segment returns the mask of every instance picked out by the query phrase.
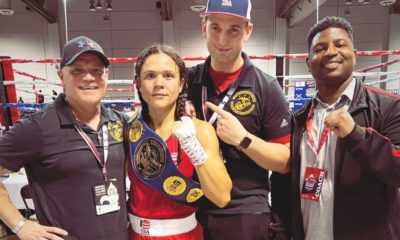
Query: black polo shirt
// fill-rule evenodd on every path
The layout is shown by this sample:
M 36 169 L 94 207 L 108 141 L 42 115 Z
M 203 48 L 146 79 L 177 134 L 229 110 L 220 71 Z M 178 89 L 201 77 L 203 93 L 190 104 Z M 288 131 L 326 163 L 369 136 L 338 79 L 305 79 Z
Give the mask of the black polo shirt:
M 242 53 L 244 60 L 244 64 L 241 72 L 237 80 L 230 85 L 236 88 L 230 99 L 225 105 L 223 109 L 231 113 L 238 119 L 248 132 L 266 141 L 277 142 L 282 141 L 289 142 L 289 115 L 288 104 L 280 86 L 275 78 L 264 73 L 251 62 L 246 54 Z M 262 212 L 269 212 L 268 201 L 268 171 L 260 167 L 242 152 L 220 140 L 220 145 L 228 172 L 233 182 L 233 189 L 231 193 L 231 201 L 225 208 L 220 209 L 206 199 L 202 207 L 207 213 L 228 214 L 257 213 Z M 190 97 L 195 107 L 197 118 L 209 120 L 213 112 L 207 110 L 206 118 L 203 113 L 203 96 L 207 95 L 207 101 L 211 102 L 218 105 L 227 94 L 229 88 L 225 91 L 219 94 L 215 90 L 211 79 L 209 75 L 210 61 L 210 56 L 204 63 L 188 69 L 189 83 L 189 89 Z
M 123 146 L 120 136 L 112 131 L 108 131 L 109 146 L 108 157 L 106 164 L 109 178 L 117 178 L 116 185 L 118 189 L 120 210 L 119 211 L 97 216 L 93 196 L 93 186 L 104 183 L 102 171 L 100 166 L 90 149 L 74 127 L 76 121 L 69 105 L 65 100 L 65 94 L 60 94 L 55 101 L 46 108 L 17 122 L 14 127 L 0 139 L 0 165 L 12 171 L 17 171 L 21 168 L 25 167 L 32 193 L 36 212 L 40 223 L 44 225 L 59 227 L 69 232 L 67 239 L 127 239 L 127 221 L 124 164 L 125 159 Z M 122 115 L 102 106 L 99 131 L 93 131 L 83 123 L 82 127 L 94 144 L 103 160 L 103 145 L 101 128 L 103 124 L 121 123 Z

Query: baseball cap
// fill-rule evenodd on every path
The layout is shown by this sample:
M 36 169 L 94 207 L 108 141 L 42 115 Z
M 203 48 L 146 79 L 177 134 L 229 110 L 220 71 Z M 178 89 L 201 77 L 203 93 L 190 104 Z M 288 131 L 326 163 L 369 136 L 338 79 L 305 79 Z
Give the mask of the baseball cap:
M 81 54 L 86 53 L 93 53 L 99 56 L 99 57 L 103 62 L 106 67 L 108 67 L 110 63 L 107 57 L 106 57 L 102 48 L 98 43 L 91 39 L 85 36 L 80 36 L 73 39 L 66 43 L 66 45 L 64 46 L 62 59 L 60 64 L 60 68 L 63 68 L 64 66 L 71 65 Z
M 202 15 L 205 16 L 212 14 L 223 14 L 240 17 L 247 21 L 251 21 L 250 13 L 251 11 L 251 1 L 249 0 L 208 0 L 207 7 L 205 13 Z

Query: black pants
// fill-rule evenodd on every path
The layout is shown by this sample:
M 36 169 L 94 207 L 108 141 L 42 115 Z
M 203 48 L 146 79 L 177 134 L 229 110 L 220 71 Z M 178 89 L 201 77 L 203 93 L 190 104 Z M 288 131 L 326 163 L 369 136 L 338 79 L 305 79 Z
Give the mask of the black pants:
M 269 240 L 269 227 L 271 222 L 270 215 L 265 213 L 260 214 L 253 214 L 231 215 L 210 215 L 203 216 L 202 222 L 205 240 Z

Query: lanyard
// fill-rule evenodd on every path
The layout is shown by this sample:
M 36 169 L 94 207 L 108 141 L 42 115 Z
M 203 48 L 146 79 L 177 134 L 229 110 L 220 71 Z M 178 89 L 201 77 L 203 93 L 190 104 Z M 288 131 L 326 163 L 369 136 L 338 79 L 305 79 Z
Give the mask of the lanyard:
M 102 127 L 103 140 L 104 160 L 104 165 L 102 162 L 99 154 L 93 142 L 87 135 L 83 130 L 81 127 L 76 124 L 75 123 L 75 127 L 78 132 L 89 147 L 91 151 L 95 157 L 101 168 L 103 175 L 105 181 L 107 182 L 107 174 L 106 163 L 108 155 L 108 148 L 109 144 L 108 137 L 108 130 L 106 125 L 104 124 Z
M 221 102 L 218 106 L 218 108 L 222 109 L 229 100 L 233 94 L 236 89 L 236 87 L 231 87 Z M 203 112 L 204 119 L 206 119 L 207 115 L 206 116 L 207 110 L 206 106 L 205 104 L 207 100 L 207 88 L 204 86 L 203 85 L 202 92 L 202 100 L 203 106 L 202 104 L 203 110 L 202 108 Z M 218 115 L 215 111 L 208 122 L 211 124 L 213 124 L 217 118 L 218 116 Z
M 325 127 L 321 135 L 320 140 L 318 144 L 318 147 L 315 143 L 311 133 L 312 133 L 312 125 L 314 114 L 314 108 L 312 107 L 308 115 L 306 126 L 307 139 L 307 143 L 316 156 L 316 159 L 315 168 L 318 164 L 318 155 L 324 144 L 326 143 L 330 130 L 329 128 Z

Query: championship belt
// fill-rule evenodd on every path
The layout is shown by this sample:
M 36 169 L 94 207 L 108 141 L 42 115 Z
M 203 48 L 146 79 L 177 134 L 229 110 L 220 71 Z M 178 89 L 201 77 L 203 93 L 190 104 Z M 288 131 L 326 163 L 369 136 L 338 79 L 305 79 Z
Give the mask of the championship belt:
M 140 115 L 134 122 L 129 124 L 130 162 L 136 176 L 143 182 L 155 189 L 163 193 L 169 197 L 180 203 L 193 206 L 195 201 L 197 201 L 203 195 L 203 191 L 200 188 L 200 184 L 185 176 L 181 173 L 173 161 L 170 153 L 163 139 L 147 126 Z

